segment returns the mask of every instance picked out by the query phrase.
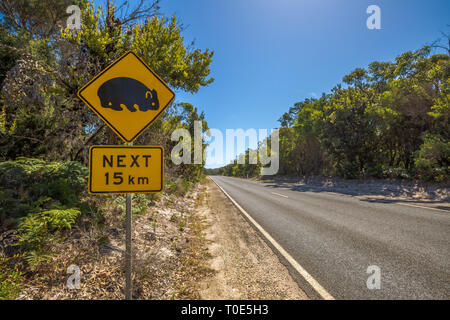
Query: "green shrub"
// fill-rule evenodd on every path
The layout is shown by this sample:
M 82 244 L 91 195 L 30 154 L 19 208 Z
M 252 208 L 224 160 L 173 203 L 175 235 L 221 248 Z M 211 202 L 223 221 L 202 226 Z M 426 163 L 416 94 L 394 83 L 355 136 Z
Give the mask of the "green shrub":
M 338 166 L 338 170 L 337 171 L 339 176 L 340 176 L 347 179 L 353 179 L 357 178 L 359 174 L 359 170 L 356 165 L 356 164 L 353 163 L 348 161 L 344 161 L 342 165 Z
M 135 215 L 139 215 L 144 214 L 146 210 L 147 210 L 151 203 L 150 197 L 146 194 L 138 193 L 139 194 L 134 194 L 132 200 L 132 214 Z M 121 210 L 123 215 L 125 215 L 126 205 L 126 197 L 122 196 L 118 196 L 114 201 L 117 205 L 117 207 Z
M 72 207 L 71 209 L 59 210 L 56 209 L 43 212 L 41 214 L 42 217 L 47 220 L 49 230 L 52 231 L 70 229 L 75 222 L 77 218 L 81 215 L 81 211 Z
M 30 214 L 19 221 L 19 232 L 17 244 L 22 248 L 28 251 L 40 250 L 45 242 L 51 238 L 51 234 L 57 231 L 61 231 L 66 229 L 70 229 L 75 222 L 77 218 L 81 215 L 81 211 L 75 208 L 69 209 L 56 209 Z
M 169 194 L 174 194 L 178 195 L 183 196 L 187 193 L 189 189 L 194 183 L 187 180 L 183 180 L 179 179 L 175 181 L 168 180 L 165 184 L 165 191 Z
M 83 164 L 76 162 L 53 162 L 47 163 L 41 159 L 23 158 L 19 158 L 13 161 L 8 161 L 0 162 L 0 221 L 9 218 L 15 219 L 28 215 L 29 213 L 62 207 L 78 207 L 82 196 L 86 195 L 86 190 L 88 170 Z
M 17 240 L 15 244 L 23 254 L 23 258 L 32 269 L 51 256 L 47 251 L 46 244 L 60 240 L 63 231 L 71 228 L 81 214 L 88 214 L 96 223 L 101 223 L 103 219 L 102 211 L 96 207 L 96 202 L 91 198 L 86 197 L 88 169 L 83 164 L 76 162 L 46 162 L 39 159 L 19 158 L 14 161 L 8 161 L 0 162 L 0 223 L 10 227 L 12 226 L 18 228 Z
M 438 135 L 428 134 L 424 136 L 424 142 L 420 148 L 415 154 L 414 162 L 418 177 L 425 180 L 444 181 L 449 179 L 450 161 L 450 141 L 447 141 Z
M 411 179 L 411 176 L 405 168 L 399 167 L 397 168 L 388 168 L 384 170 L 383 171 L 382 176 L 383 178 L 396 179 Z
M 17 265 L 12 261 L 18 258 L 17 255 L 11 258 L 0 258 L 0 300 L 14 300 L 19 296 L 23 282 L 23 276 Z
M 170 194 L 174 193 L 177 187 L 177 183 L 174 181 L 169 180 L 165 182 L 165 191 L 169 194 Z
M 47 261 L 53 257 L 54 257 L 54 254 L 50 254 L 44 251 L 40 250 L 31 250 L 33 251 L 28 251 L 24 256 L 24 260 L 25 260 L 27 264 L 29 269 L 33 272 L 36 268 L 38 266 L 43 262 Z
M 181 183 L 181 186 L 178 191 L 179 191 L 179 194 L 183 196 L 188 192 L 192 185 L 191 181 L 185 180 Z

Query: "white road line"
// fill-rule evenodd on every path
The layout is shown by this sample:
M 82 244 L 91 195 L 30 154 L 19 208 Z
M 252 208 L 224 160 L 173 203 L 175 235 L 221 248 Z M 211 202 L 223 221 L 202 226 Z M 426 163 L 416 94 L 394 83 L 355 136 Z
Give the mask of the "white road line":
M 257 223 L 233 198 L 220 186 L 212 179 L 211 179 L 232 202 L 247 218 L 264 236 L 280 253 L 305 280 L 306 280 L 321 297 L 326 300 L 335 300 L 333 296 L 329 293 L 328 293 L 326 289 L 320 285 L 318 281 L 313 278 L 286 250 L 274 239 L 272 237 L 268 232 L 264 230 L 262 226 Z
M 288 198 L 288 196 L 273 192 L 271 192 L 272 194 L 287 198 Z
M 422 208 L 433 210 L 441 211 L 445 212 L 450 213 L 450 211 L 448 210 L 436 208 L 423 206 L 414 205 L 410 204 L 402 203 L 395 203 L 397 204 L 406 206 Z

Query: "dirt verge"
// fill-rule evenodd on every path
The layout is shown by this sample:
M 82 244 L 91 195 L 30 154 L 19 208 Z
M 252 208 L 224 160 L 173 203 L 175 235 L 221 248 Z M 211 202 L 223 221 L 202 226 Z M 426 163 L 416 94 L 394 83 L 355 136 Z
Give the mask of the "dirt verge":
M 278 258 L 246 220 L 238 210 L 209 178 L 206 183 L 206 195 L 198 212 L 206 224 L 205 237 L 208 242 L 207 250 L 210 256 L 206 261 L 214 271 L 212 275 L 204 278 L 200 283 L 199 290 L 199 296 L 203 299 L 308 299 L 306 295 L 298 286 L 290 276 L 286 267 L 281 264 Z
M 209 178 L 183 196 L 163 194 L 142 213 L 134 218 L 133 243 L 133 299 L 307 299 L 306 295 L 291 278 L 286 268 L 279 262 L 278 258 L 225 196 Z M 124 216 L 111 197 L 111 208 L 100 227 L 93 227 L 91 218 L 86 217 L 70 230 L 63 238 L 48 245 L 48 256 L 32 270 L 25 275 L 25 283 L 18 299 L 124 299 Z M 73 274 L 67 270 L 72 264 L 80 268 L 80 289 L 67 288 L 67 279 Z

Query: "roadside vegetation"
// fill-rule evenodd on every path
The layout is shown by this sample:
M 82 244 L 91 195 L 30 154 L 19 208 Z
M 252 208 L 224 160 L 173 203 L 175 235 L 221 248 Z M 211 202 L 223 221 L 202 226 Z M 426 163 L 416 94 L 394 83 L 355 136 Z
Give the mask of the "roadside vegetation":
M 194 48 L 195 44 L 186 45 L 182 35 L 182 27 L 175 16 L 166 17 L 158 12 L 158 1 L 141 2 L 138 7 L 118 6 L 111 1 L 104 7 L 85 0 L 5 0 L 0 3 L 0 282 L 0 299 L 17 299 L 25 283 L 30 284 L 44 272 L 64 266 L 48 264 L 53 260 L 58 261 L 58 255 L 66 255 L 66 262 L 74 262 L 79 258 L 80 252 L 61 250 L 81 234 L 89 239 L 83 248 L 97 250 L 109 243 L 108 225 L 121 228 L 124 197 L 114 196 L 92 196 L 87 194 L 88 150 L 92 144 L 124 144 L 76 95 L 77 90 L 113 61 L 129 50 L 133 50 L 165 81 L 174 89 L 194 93 L 201 87 L 210 84 L 213 80 L 209 75 L 213 52 Z M 207 126 L 204 114 L 188 103 L 179 102 L 169 107 L 134 143 L 140 145 L 149 144 L 162 145 L 166 153 L 165 173 L 166 189 L 164 196 L 170 203 L 175 198 L 185 196 L 202 178 L 203 164 L 176 167 L 170 160 L 170 153 L 177 142 L 171 141 L 171 133 L 178 128 L 185 128 L 193 134 L 194 121 L 202 121 L 204 130 Z M 136 216 L 153 213 L 151 208 L 161 201 L 161 194 L 135 196 L 133 211 Z M 82 13 L 82 30 L 69 30 L 66 26 L 66 8 L 73 4 L 79 5 Z M 177 220 L 181 229 L 188 223 L 184 220 Z M 152 220 L 156 231 L 158 218 Z
M 448 52 L 440 54 L 431 54 L 433 47 L 424 47 L 414 52 L 409 51 L 400 55 L 392 62 L 373 62 L 366 68 L 357 68 L 343 78 L 343 83 L 336 85 L 330 93 L 324 94 L 319 98 L 309 98 L 294 104 L 280 119 L 279 175 L 305 176 L 315 175 L 336 176 L 346 178 L 370 178 L 415 179 L 438 182 L 449 181 L 450 175 L 450 58 Z M 222 168 L 207 170 L 207 174 L 217 174 L 243 177 L 259 175 L 257 165 L 239 164 L 235 162 Z M 248 158 L 248 149 L 245 155 Z

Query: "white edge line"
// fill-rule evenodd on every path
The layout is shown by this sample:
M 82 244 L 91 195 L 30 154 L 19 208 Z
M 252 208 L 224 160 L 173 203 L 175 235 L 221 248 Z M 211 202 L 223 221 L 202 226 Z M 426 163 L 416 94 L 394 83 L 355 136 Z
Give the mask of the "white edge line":
M 266 231 L 231 197 L 228 193 L 211 178 L 211 179 L 221 190 L 232 202 L 247 218 L 264 236 L 283 256 L 301 276 L 305 279 L 322 298 L 326 300 L 336 300 L 325 288 L 320 285 L 318 281 L 313 278 L 286 250 Z

